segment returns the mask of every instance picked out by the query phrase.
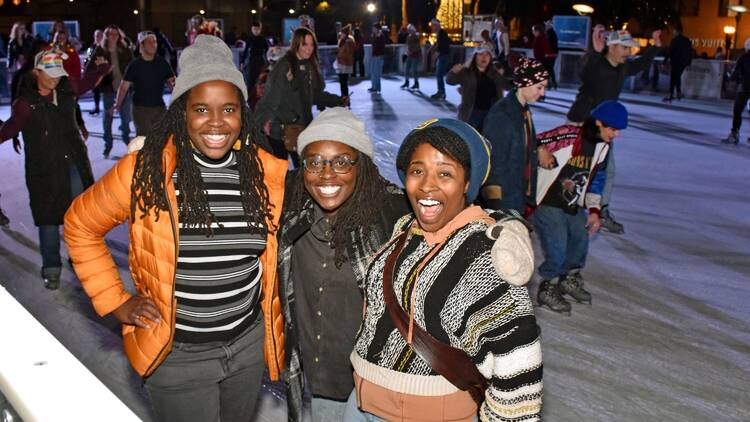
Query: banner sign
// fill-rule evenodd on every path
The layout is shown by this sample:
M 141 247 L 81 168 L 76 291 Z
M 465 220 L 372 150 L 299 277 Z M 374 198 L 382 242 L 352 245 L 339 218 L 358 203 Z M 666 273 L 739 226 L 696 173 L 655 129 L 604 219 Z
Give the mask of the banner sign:
M 576 49 L 587 50 L 591 33 L 591 22 L 590 17 L 584 16 L 554 16 L 552 21 L 554 29 L 557 35 L 559 48 L 572 49 Z

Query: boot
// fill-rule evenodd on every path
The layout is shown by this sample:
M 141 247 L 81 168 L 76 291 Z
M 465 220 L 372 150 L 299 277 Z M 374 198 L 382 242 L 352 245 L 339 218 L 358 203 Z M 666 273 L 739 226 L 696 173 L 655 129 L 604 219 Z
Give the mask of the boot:
M 54 268 L 42 268 L 42 276 L 44 283 L 45 288 L 50 290 L 54 290 L 58 289 L 60 281 L 60 277 L 61 269 L 59 266 Z
M 407 80 L 399 87 L 402 89 L 408 89 L 409 85 L 409 81 Z
M 571 297 L 579 303 L 584 303 L 591 304 L 591 294 L 583 288 L 583 279 L 579 268 L 568 272 L 565 278 L 560 283 L 560 288 L 563 294 L 565 294 Z
M 408 89 L 413 90 L 419 90 L 420 86 L 419 88 L 419 84 L 420 83 L 416 82 Z
M 556 282 L 560 279 L 557 277 L 551 280 L 543 280 L 539 288 L 537 299 L 540 306 L 546 307 L 555 312 L 570 316 L 571 304 L 563 298 L 560 288 L 560 285 Z
M 732 130 L 727 138 L 724 139 L 720 142 L 727 144 L 733 143 L 733 144 L 737 145 L 739 142 L 739 135 L 737 131 Z
M 3 227 L 8 227 L 10 222 L 9 218 L 3 213 L 2 209 L 0 209 L 0 226 Z
M 601 219 L 601 228 L 611 233 L 621 235 L 619 234 L 624 234 L 624 226 L 620 223 L 615 220 L 613 216 L 609 210 L 608 206 L 602 207 L 600 215 Z

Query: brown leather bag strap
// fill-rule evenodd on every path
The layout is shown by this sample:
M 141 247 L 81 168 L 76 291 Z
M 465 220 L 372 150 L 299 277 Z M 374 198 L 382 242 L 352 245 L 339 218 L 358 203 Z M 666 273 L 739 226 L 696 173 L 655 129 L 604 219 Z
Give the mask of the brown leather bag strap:
M 433 337 L 417 324 L 414 322 L 412 329 L 412 342 L 410 346 L 438 373 L 458 388 L 469 393 L 479 407 L 484 400 L 484 393 L 488 385 L 488 381 L 479 371 L 474 363 L 464 351 L 442 343 Z M 397 300 L 393 287 L 393 274 L 396 262 L 403 248 L 408 236 L 409 228 L 396 238 L 396 246 L 392 253 L 387 258 L 383 274 L 383 287 L 385 304 L 390 317 L 404 339 L 408 339 L 409 318 Z

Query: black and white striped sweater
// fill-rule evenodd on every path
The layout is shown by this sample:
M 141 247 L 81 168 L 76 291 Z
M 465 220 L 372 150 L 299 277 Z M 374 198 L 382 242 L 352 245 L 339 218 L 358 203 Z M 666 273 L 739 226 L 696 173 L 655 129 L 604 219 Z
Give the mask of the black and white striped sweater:
M 532 421 L 540 418 L 542 395 L 542 361 L 539 331 L 533 312 L 533 306 L 526 288 L 514 286 L 501 279 L 492 265 L 490 253 L 493 243 L 485 234 L 488 224 L 484 221 L 473 221 L 451 234 L 442 247 L 423 268 L 411 294 L 410 275 L 432 249 L 421 235 L 414 233 L 408 239 L 394 269 L 394 291 L 408 315 L 412 300 L 414 304 L 414 323 L 424 328 L 435 338 L 454 347 L 464 350 L 490 382 L 480 413 L 482 421 Z M 392 241 L 374 257 L 368 270 L 366 290 L 366 314 L 358 334 L 351 360 L 358 375 L 380 386 L 403 393 L 434 396 L 454 393 L 458 389 L 437 373 L 407 344 L 389 317 L 383 297 L 382 278 L 385 262 L 396 246 Z M 407 215 L 397 223 L 394 237 L 408 226 L 412 217 Z
M 231 340 L 241 333 L 255 321 L 260 313 L 260 282 L 263 269 L 258 258 L 265 248 L 265 235 L 251 231 L 244 217 L 245 213 L 241 202 L 239 174 L 235 154 L 231 151 L 223 160 L 213 160 L 194 152 L 194 157 L 199 167 L 210 208 L 216 220 L 212 225 L 213 235 L 208 238 L 204 228 L 179 226 L 179 251 L 175 282 L 175 295 L 177 299 L 175 341 L 190 343 L 200 343 Z M 180 178 L 176 172 L 173 177 L 179 199 L 180 191 Z

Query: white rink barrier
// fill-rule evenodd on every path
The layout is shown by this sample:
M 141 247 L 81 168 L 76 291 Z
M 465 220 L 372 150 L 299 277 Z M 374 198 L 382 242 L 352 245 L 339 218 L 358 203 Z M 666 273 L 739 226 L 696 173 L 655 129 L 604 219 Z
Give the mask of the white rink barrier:
M 24 422 L 69 421 L 140 421 L 138 417 L 103 384 L 0 285 L 0 390 Z

